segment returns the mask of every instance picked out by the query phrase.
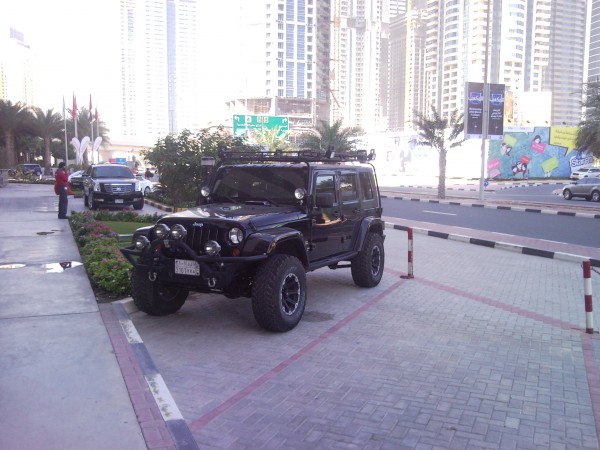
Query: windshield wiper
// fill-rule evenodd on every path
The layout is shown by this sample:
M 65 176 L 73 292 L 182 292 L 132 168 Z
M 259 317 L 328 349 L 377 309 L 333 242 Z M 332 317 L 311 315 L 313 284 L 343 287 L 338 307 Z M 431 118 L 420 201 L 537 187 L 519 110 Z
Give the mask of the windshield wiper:
M 226 196 L 222 195 L 219 195 L 214 197 L 214 202 L 220 202 L 223 200 L 225 200 L 231 203 L 238 204 L 239 202 L 233 198 Z
M 266 204 L 269 204 L 275 206 L 279 206 L 279 204 L 270 199 L 266 197 L 260 197 L 253 199 L 247 200 L 243 203 L 250 204 L 262 204 L 266 206 Z

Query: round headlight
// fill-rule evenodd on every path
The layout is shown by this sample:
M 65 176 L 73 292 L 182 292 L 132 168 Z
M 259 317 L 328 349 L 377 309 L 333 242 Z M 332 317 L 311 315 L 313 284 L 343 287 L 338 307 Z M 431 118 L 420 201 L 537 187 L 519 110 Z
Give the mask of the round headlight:
M 295 197 L 297 200 L 301 200 L 305 197 L 307 193 L 305 189 L 303 188 L 297 188 L 294 192 Z
M 243 240 L 244 236 L 242 230 L 236 227 L 233 227 L 229 232 L 228 236 L 230 241 L 234 244 L 240 244 Z
M 142 250 L 150 244 L 150 241 L 144 236 L 137 236 L 134 241 L 134 245 L 137 250 Z
M 172 227 L 170 231 L 170 235 L 172 239 L 183 239 L 187 235 L 187 231 L 184 226 L 180 224 L 177 224 Z
M 204 248 L 205 253 L 210 256 L 214 256 L 218 254 L 220 252 L 221 248 L 219 244 L 215 241 L 210 240 L 205 243 Z
M 155 236 L 159 239 L 165 239 L 168 237 L 170 230 L 168 226 L 164 224 L 159 224 L 154 227 L 154 232 Z
M 210 195 L 210 191 L 209 187 L 205 186 L 203 186 L 200 191 L 202 196 L 206 198 L 207 197 Z

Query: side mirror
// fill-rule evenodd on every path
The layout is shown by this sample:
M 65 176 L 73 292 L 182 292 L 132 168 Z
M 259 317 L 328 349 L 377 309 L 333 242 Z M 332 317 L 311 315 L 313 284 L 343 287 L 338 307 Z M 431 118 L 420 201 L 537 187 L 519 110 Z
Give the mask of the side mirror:
M 321 208 L 325 208 L 332 207 L 334 204 L 334 195 L 331 193 L 318 193 L 316 196 L 316 206 Z

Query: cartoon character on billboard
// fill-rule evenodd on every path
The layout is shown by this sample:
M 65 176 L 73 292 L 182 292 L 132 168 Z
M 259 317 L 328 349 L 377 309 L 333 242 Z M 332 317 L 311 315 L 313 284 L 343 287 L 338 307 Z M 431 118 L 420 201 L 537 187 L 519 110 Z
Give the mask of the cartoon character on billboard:
M 512 167 L 513 176 L 517 176 L 520 172 L 521 173 L 523 178 L 525 178 L 528 173 L 529 173 L 528 166 L 531 160 L 530 158 L 524 155 L 522 155 L 520 160 L 515 163 Z

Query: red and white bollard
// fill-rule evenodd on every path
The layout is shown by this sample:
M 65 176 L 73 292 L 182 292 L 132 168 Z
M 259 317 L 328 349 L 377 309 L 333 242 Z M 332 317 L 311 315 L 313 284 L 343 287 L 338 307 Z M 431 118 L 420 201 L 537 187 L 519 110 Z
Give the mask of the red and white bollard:
M 401 276 L 401 278 L 411 279 L 414 278 L 413 269 L 413 232 L 412 228 L 408 228 L 408 274 L 406 275 Z
M 591 262 L 588 260 L 583 262 L 584 288 L 585 303 L 586 319 L 586 333 L 590 334 L 594 333 L 593 317 L 592 294 L 591 271 Z

